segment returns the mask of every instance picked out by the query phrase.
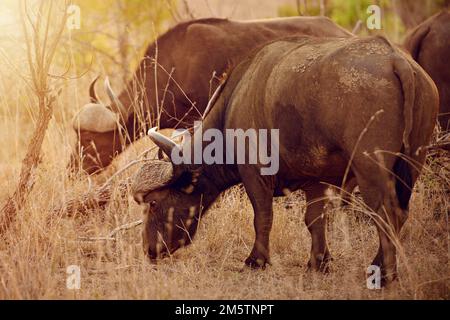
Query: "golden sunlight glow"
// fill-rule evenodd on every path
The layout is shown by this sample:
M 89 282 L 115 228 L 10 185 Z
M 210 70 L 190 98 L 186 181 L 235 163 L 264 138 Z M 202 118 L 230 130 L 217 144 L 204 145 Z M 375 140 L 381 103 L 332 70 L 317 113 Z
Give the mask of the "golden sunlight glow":
M 0 38 L 16 37 L 21 34 L 20 16 L 19 9 L 19 1 L 0 0 Z

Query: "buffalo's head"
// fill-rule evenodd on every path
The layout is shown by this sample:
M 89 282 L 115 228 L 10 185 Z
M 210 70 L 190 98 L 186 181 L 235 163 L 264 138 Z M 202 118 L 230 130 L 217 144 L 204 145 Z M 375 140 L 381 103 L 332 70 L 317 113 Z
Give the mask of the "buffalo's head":
M 98 79 L 97 77 L 90 85 L 90 97 L 91 103 L 85 105 L 75 117 L 73 121 L 73 128 L 77 135 L 77 144 L 71 156 L 69 167 L 76 170 L 81 168 L 89 174 L 92 174 L 101 170 L 110 164 L 115 154 L 120 152 L 123 145 L 121 130 L 122 126 L 128 117 L 127 110 L 114 93 L 107 77 L 105 81 L 105 89 L 111 100 L 111 104 L 107 106 L 103 104 L 99 101 L 95 92 L 95 84 Z
M 201 167 L 182 164 L 173 164 L 170 160 L 150 160 L 138 171 L 134 177 L 131 189 L 135 200 L 145 207 L 144 213 L 143 245 L 145 254 L 152 260 L 172 253 L 182 246 L 190 244 L 196 232 L 198 223 L 202 214 L 220 193 L 208 177 L 201 173 Z M 173 148 L 182 148 L 166 137 L 151 128 L 149 135 L 156 145 L 170 158 Z

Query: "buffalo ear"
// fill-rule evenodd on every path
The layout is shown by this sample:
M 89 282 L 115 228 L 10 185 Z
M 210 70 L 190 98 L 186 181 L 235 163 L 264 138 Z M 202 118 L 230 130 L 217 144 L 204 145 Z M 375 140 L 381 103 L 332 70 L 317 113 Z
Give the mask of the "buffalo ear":
M 179 175 L 179 176 L 173 184 L 173 187 L 181 191 L 186 194 L 190 194 L 194 192 L 196 187 L 197 187 L 199 178 L 201 174 L 201 169 L 195 169 L 193 170 L 185 171 Z
M 202 169 L 200 168 L 195 169 L 191 170 L 192 179 L 191 183 L 195 186 L 198 184 L 198 180 L 202 173 Z

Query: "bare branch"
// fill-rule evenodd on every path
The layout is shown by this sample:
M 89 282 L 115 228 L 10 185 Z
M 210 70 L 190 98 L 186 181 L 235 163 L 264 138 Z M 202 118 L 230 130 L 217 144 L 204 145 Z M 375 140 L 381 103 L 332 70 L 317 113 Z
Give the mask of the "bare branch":
M 91 242 L 102 241 L 116 241 L 117 239 L 116 235 L 121 231 L 132 229 L 143 224 L 143 220 L 141 219 L 136 221 L 119 226 L 112 230 L 107 236 L 99 237 L 78 237 L 78 240 L 83 241 Z

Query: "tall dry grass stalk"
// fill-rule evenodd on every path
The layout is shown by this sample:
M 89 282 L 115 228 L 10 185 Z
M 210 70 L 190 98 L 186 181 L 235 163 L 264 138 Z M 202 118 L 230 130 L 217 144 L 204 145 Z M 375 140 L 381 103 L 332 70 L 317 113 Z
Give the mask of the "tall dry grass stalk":
M 48 125 L 53 113 L 53 105 L 56 98 L 55 93 L 50 86 L 50 73 L 53 60 L 66 23 L 66 13 L 62 14 L 62 18 L 55 18 L 54 6 L 54 1 L 40 1 L 38 8 L 36 12 L 31 12 L 27 5 L 27 0 L 22 0 L 21 5 L 21 15 L 22 29 L 24 34 L 29 72 L 24 78 L 32 78 L 27 84 L 31 87 L 36 97 L 38 112 L 39 112 L 35 130 L 28 146 L 26 155 L 22 162 L 22 166 L 17 187 L 12 196 L 9 197 L 1 210 L 0 223 L 0 235 L 5 233 L 17 215 L 17 211 L 21 210 L 34 184 L 34 173 L 40 160 L 41 148 Z M 49 32 L 56 27 L 56 31 L 53 35 Z

